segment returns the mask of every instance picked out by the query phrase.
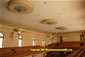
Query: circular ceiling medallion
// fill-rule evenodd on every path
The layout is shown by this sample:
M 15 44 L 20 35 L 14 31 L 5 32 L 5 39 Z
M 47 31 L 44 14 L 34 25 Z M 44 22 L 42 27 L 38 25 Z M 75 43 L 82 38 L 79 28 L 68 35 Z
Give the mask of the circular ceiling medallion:
M 68 28 L 64 27 L 56 27 L 57 30 L 66 30 Z
M 57 24 L 57 20 L 56 19 L 48 18 L 49 19 L 42 20 L 41 23 L 44 24 L 52 25 L 53 24 Z
M 10 0 L 8 3 L 8 9 L 13 12 L 20 13 L 31 13 L 33 11 L 34 7 L 32 3 L 31 3 L 27 0 Z

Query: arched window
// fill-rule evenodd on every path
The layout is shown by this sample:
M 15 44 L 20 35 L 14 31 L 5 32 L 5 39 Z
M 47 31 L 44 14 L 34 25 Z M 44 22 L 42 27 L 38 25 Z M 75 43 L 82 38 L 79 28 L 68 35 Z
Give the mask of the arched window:
M 19 39 L 18 46 L 21 47 L 22 45 L 22 35 L 20 34 L 18 35 Z
M 4 47 L 3 46 L 3 33 L 0 32 L 0 48 Z
M 33 37 L 32 44 L 34 48 L 35 45 L 35 37 L 33 35 Z

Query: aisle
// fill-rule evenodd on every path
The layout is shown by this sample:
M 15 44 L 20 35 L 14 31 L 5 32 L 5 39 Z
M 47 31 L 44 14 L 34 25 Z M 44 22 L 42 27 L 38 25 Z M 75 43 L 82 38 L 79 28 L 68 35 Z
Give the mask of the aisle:
M 85 57 L 85 51 L 84 54 L 83 53 L 82 57 Z
M 47 56 L 45 57 L 65 57 L 70 54 L 69 52 L 65 54 L 63 53 L 65 52 L 51 52 L 47 53 Z

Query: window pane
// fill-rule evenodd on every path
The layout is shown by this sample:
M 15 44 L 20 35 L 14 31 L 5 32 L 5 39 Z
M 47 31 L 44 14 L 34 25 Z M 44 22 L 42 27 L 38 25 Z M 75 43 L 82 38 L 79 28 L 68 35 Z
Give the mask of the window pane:
M 22 40 L 19 39 L 19 46 L 20 48 L 22 44 Z
M 0 33 L 0 37 L 3 37 L 3 35 L 4 34 Z
M 0 38 L 0 48 L 2 48 L 3 40 L 3 38 Z
M 35 46 L 35 38 L 33 36 L 32 45 Z
M 35 41 L 33 39 L 33 46 L 35 46 Z

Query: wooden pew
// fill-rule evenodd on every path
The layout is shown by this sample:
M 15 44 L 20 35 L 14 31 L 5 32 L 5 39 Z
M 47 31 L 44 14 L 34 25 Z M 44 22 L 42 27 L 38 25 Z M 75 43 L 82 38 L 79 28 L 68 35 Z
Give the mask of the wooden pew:
M 80 57 L 80 55 L 84 48 L 82 47 L 74 51 L 70 54 L 66 57 Z
M 8 48 L 1 48 L 0 51 L 0 57 L 18 57 L 16 56 L 21 57 L 32 55 L 40 53 L 44 53 L 42 52 L 35 52 L 30 50 L 34 47 L 30 46 L 27 46 L 29 47 L 20 47 Z M 43 47 L 38 46 L 35 46 L 34 48 L 36 49 L 37 47 L 38 49 Z
M 72 48 L 70 49 L 79 48 L 82 46 L 80 46 L 80 42 L 78 41 L 79 42 L 73 41 L 75 42 L 64 42 L 55 47 L 56 48 L 70 48 L 68 49 Z
M 33 55 L 41 53 L 43 53 L 42 51 L 34 52 L 30 50 L 34 47 L 30 46 L 26 46 L 28 47 L 20 47 L 6 48 L 1 48 L 0 51 L 0 57 L 21 57 Z M 55 49 L 60 48 L 58 49 L 63 48 L 73 48 L 71 49 L 81 48 L 80 43 L 81 42 L 64 42 L 58 45 L 55 44 L 57 43 L 54 43 L 50 45 L 45 47 L 46 48 L 50 48 L 48 49 L 53 48 L 57 48 Z M 43 47 L 39 46 L 35 46 L 34 48 L 39 48 L 37 49 L 41 48 L 40 49 Z M 80 49 L 77 51 L 76 52 L 80 52 Z M 48 52 L 44 51 L 46 52 L 45 53 L 50 53 Z M 73 53 L 75 54 L 77 53 Z
M 75 56 L 79 57 L 78 53 L 79 54 L 82 54 L 83 50 L 81 50 L 85 47 L 84 46 L 80 46 L 80 42 L 78 41 L 79 42 L 73 41 L 75 42 L 63 42 L 57 46 L 52 47 L 55 49 L 62 49 L 66 48 L 69 49 L 73 49 L 72 53 L 67 56 L 73 57 L 77 57 Z M 51 57 L 49 56 L 53 57 L 48 53 L 47 57 Z M 52 45 L 51 44 L 51 46 L 52 46 Z M 57 55 L 56 54 L 56 56 L 57 56 Z M 60 56 L 59 55 L 59 57 L 60 57 Z

